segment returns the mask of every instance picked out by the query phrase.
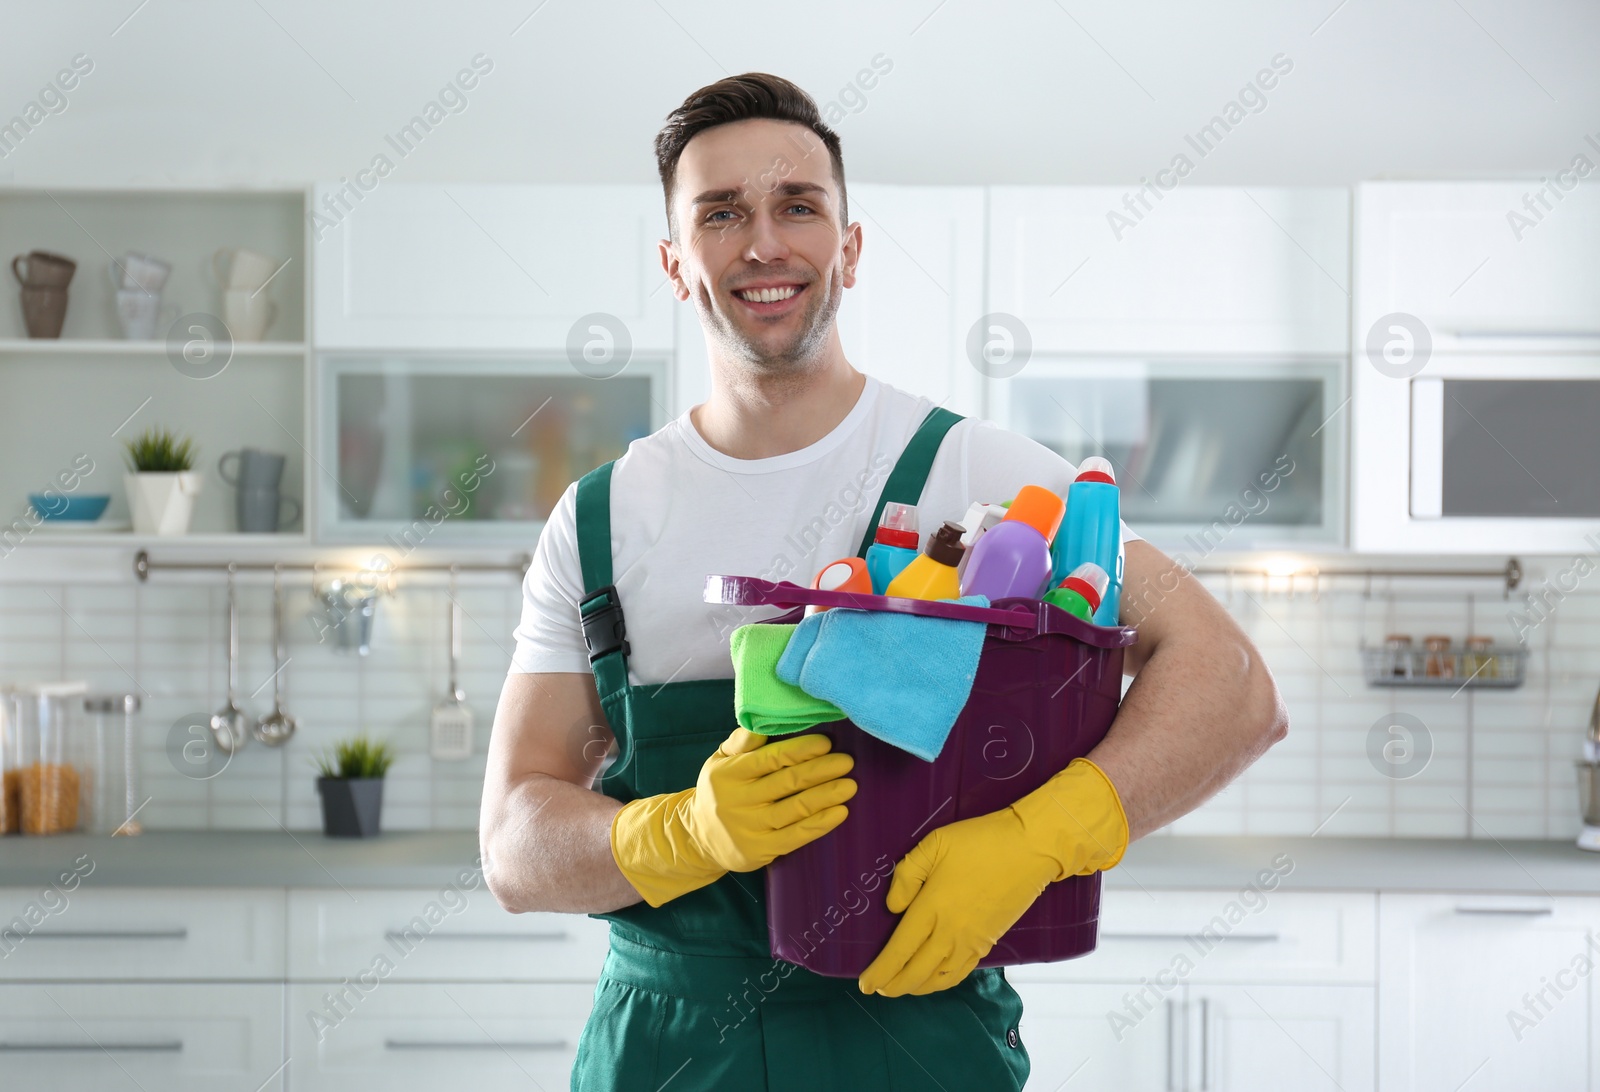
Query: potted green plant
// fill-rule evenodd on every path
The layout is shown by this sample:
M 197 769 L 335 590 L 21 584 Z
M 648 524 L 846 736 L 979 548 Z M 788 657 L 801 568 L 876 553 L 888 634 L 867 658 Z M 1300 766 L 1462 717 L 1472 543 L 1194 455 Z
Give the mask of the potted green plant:
M 200 473 L 192 469 L 197 452 L 190 438 L 181 439 L 165 429 L 151 428 L 134 440 L 125 441 L 129 471 L 125 483 L 135 533 L 171 536 L 186 534 L 191 522 L 195 500 L 201 490 L 203 479 Z
M 332 837 L 371 837 L 379 834 L 383 780 L 395 757 L 392 747 L 384 742 L 376 742 L 361 735 L 336 744 L 331 753 L 326 753 L 317 760 L 320 775 L 317 784 L 321 798 L 325 835 Z

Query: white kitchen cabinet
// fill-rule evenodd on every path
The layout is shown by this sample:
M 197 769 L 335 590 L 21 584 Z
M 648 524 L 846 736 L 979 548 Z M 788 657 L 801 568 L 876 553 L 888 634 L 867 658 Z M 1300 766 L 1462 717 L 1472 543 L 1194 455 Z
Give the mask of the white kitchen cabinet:
M 1386 1092 L 1453 1092 L 1466 1086 L 1476 1092 L 1521 1092 L 1528 1089 L 1592 1090 L 1600 1088 L 1595 1039 L 1596 1011 L 1591 971 L 1577 969 L 1600 958 L 1600 898 L 1384 894 L 1380 896 L 1379 1012 L 1380 1087 Z
M 538 1088 L 553 1090 L 567 1087 L 579 1037 L 593 1002 L 593 985 L 445 983 L 423 985 L 382 981 L 335 1008 L 329 1004 L 327 984 L 295 984 L 289 992 L 288 1040 L 295 1092 L 359 1092 L 366 1089 L 400 1092 L 469 1087 L 476 1092 Z
M 1166 999 L 1157 999 L 1123 1021 L 1113 1021 L 1113 1015 L 1125 1013 L 1126 998 L 1141 987 L 1136 983 L 1068 985 L 1035 981 L 1018 981 L 1011 967 L 1007 972 L 1023 1001 L 1024 1011 L 1019 1031 L 1031 1063 L 1028 1089 L 1114 1089 L 1138 1092 L 1176 1089 L 1183 1062 L 1182 986 Z
M 201 889 L 195 890 L 94 888 L 91 871 L 83 873 L 85 884 L 50 901 L 59 907 L 54 914 L 36 889 L 0 888 L 0 903 L 14 915 L 36 905 L 46 912 L 34 927 L 23 933 L 12 920 L 0 942 L 0 982 L 114 979 L 254 980 L 281 981 L 284 974 L 284 892 L 280 889 Z
M 369 971 L 380 956 L 394 965 L 384 976 L 386 981 L 597 981 L 608 944 L 608 923 L 579 914 L 538 913 L 515 915 L 506 913 L 486 889 L 363 890 L 357 903 L 338 890 L 307 889 L 290 891 L 288 906 L 289 977 L 294 980 L 336 980 Z
M 669 350 L 673 342 L 673 296 L 664 285 L 655 243 L 666 235 L 663 199 L 658 185 L 383 184 L 340 213 L 328 213 L 328 199 L 343 187 L 325 183 L 314 188 L 313 209 L 322 216 L 311 225 L 314 266 L 314 339 L 321 348 L 535 349 L 566 350 L 573 335 L 582 347 L 594 338 L 620 338 L 623 329 L 634 350 Z
M 1188 1065 L 1186 1090 L 1205 1092 L 1370 1092 L 1376 1087 L 1375 1028 L 1375 990 L 1369 986 L 1314 986 L 1266 984 L 1189 986 L 1186 1009 L 1191 1046 L 1185 1060 Z
M 136 1087 L 151 1090 L 286 1089 L 283 1037 L 284 988 L 282 984 L 56 983 L 0 986 L 0 1080 L 7 1089 L 69 1092 Z
M 1007 970 L 1011 981 L 1134 982 L 1167 977 L 1190 984 L 1271 982 L 1286 984 L 1370 984 L 1375 980 L 1376 912 L 1373 894 L 1260 890 L 1242 896 L 1238 891 L 1181 891 L 1108 888 L 1102 891 L 1099 943 L 1093 954 L 1059 963 L 1022 965 Z
M 1110 187 L 1002 186 L 990 187 L 988 311 L 1013 315 L 1025 323 L 1034 351 L 1202 354 L 1344 354 L 1349 344 L 1349 192 L 1342 189 L 1209 187 L 1186 184 L 1162 193 L 1152 187 L 1148 210 L 1124 205 L 1127 189 Z
M 982 186 L 946 187 L 858 184 L 849 187 L 849 216 L 862 225 L 862 248 L 855 286 L 846 290 L 837 321 L 845 353 L 855 367 L 905 391 L 924 395 L 961 415 L 979 415 L 983 376 L 967 355 L 968 334 L 983 314 L 984 199 Z
M 1426 325 L 1434 351 L 1564 351 L 1600 348 L 1600 195 L 1591 181 L 1580 186 L 1572 173 L 1555 172 L 1546 178 L 1499 181 L 1369 182 L 1357 186 L 1355 200 L 1355 316 L 1353 336 L 1359 364 L 1368 333 L 1380 317 L 1398 312 L 1415 316 Z

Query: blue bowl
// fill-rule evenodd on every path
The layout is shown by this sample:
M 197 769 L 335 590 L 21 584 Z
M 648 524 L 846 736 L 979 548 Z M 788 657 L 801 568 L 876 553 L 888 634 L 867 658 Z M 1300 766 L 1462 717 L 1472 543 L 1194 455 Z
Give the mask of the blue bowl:
M 29 501 L 36 512 L 46 521 L 69 522 L 91 522 L 99 519 L 109 504 L 111 498 L 109 494 L 89 495 L 78 495 L 53 492 L 49 494 L 29 494 Z

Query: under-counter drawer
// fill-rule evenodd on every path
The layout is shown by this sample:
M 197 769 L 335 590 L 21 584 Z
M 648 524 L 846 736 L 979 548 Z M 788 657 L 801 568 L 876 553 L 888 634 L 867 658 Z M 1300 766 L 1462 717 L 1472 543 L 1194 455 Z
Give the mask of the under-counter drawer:
M 225 1089 L 284 1090 L 283 1025 L 284 988 L 281 984 L 173 983 L 106 984 L 0 985 L 0 1086 L 37 1092 L 132 1088 L 172 1092 Z
M 294 984 L 289 987 L 288 1036 L 295 1092 L 357 1092 L 368 1089 L 384 1092 L 466 1087 L 478 1092 L 567 1089 L 579 1037 L 592 1005 L 594 986 L 573 984 L 377 983 L 363 993 L 359 983 L 333 997 L 326 984 Z
M 341 980 L 372 972 L 396 981 L 589 981 L 598 979 L 607 947 L 608 924 L 583 915 L 546 913 L 510 914 L 485 890 L 438 889 L 360 890 L 348 894 L 337 890 L 299 889 L 288 892 L 289 976 L 291 980 Z
M 1137 982 L 1162 976 L 1190 983 L 1270 982 L 1371 984 L 1376 981 L 1376 895 L 1367 893 L 1206 890 L 1175 891 L 1120 888 L 1103 890 L 1098 950 L 1080 959 L 1008 968 L 1007 975 L 1020 981 Z
M 282 980 L 284 976 L 284 892 L 279 889 L 197 889 L 93 888 L 82 885 L 69 893 L 57 888 L 0 888 L 0 981 L 39 980 Z

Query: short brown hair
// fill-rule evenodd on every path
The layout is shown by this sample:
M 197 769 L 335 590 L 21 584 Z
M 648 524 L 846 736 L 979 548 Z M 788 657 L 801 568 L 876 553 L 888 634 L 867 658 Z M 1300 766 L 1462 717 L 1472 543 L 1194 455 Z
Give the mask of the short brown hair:
M 676 237 L 672 206 L 677 164 L 685 147 L 696 134 L 720 125 L 750 119 L 770 119 L 796 123 L 809 129 L 820 139 L 830 154 L 833 178 L 839 190 L 841 227 L 848 219 L 840 136 L 823 122 L 815 101 L 795 83 L 767 73 L 751 72 L 723 79 L 694 91 L 669 116 L 655 139 L 655 151 L 666 203 L 669 231 Z

